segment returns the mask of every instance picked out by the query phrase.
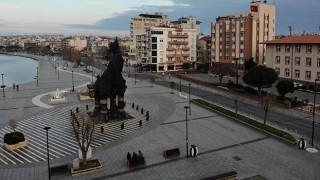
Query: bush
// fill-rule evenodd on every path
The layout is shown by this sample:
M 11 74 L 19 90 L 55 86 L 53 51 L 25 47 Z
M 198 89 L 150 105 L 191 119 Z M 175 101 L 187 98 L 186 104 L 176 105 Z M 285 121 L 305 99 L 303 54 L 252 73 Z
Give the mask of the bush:
M 290 134 L 288 133 L 272 127 L 256 121 L 247 117 L 236 113 L 215 105 L 203 100 L 199 99 L 193 99 L 192 101 L 200 105 L 215 111 L 217 111 L 223 114 L 227 115 L 245 123 L 255 126 L 257 128 L 261 129 L 277 136 L 285 139 L 293 143 L 296 143 L 296 139 Z
M 16 144 L 20 142 L 25 141 L 25 139 L 24 135 L 20 132 L 11 132 L 13 133 L 9 133 L 5 134 L 4 139 L 4 143 L 6 143 L 10 145 Z
M 244 86 L 240 84 L 237 84 L 231 81 L 229 81 L 228 86 L 229 89 L 233 89 L 242 90 L 244 89 Z
M 257 95 L 258 93 L 258 91 L 253 88 L 249 86 L 245 86 L 247 87 L 244 87 L 244 92 L 250 94 Z

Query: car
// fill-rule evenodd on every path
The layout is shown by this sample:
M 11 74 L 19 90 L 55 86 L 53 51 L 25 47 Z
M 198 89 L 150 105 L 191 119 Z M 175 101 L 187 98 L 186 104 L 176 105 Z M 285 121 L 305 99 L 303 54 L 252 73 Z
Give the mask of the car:
M 294 86 L 294 88 L 302 87 L 303 85 L 301 83 L 293 82 Z

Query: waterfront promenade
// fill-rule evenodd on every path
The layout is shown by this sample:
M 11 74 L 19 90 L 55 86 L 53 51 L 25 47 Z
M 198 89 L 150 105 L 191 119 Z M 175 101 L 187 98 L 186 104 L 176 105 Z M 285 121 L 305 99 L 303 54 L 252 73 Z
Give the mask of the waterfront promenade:
M 150 82 L 140 80 L 135 83 L 133 78 L 126 78 L 128 88 L 124 98 L 127 103 L 126 110 L 134 113 L 131 108 L 131 102 L 150 111 L 150 122 L 122 137 L 98 146 L 93 149 L 93 157 L 99 159 L 102 163 L 102 169 L 94 173 L 71 178 L 70 174 L 60 174 L 52 176 L 52 179 L 200 179 L 231 171 L 236 171 L 238 179 L 242 179 L 259 175 L 267 179 L 318 179 L 320 175 L 319 154 L 311 154 L 305 151 L 300 151 L 295 147 L 284 143 L 265 134 L 230 120 L 220 115 L 192 104 L 192 116 L 188 115 L 189 123 L 189 145 L 194 144 L 199 148 L 199 156 L 195 158 L 186 158 L 186 140 L 185 111 L 184 107 L 189 105 L 188 101 L 179 97 L 178 93 L 172 94 L 170 89 L 155 85 L 153 88 Z M 20 90 L 16 91 L 11 88 L 6 88 L 6 98 L 0 97 L 0 135 L 2 144 L 3 129 L 8 132 L 7 123 L 11 118 L 21 122 L 21 129 L 27 130 L 29 125 L 31 131 L 40 133 L 38 139 L 40 144 L 35 143 L 33 148 L 42 151 L 46 150 L 40 142 L 45 143 L 45 132 L 42 128 L 48 125 L 52 125 L 49 135 L 50 146 L 54 147 L 55 139 L 64 129 L 62 124 L 67 122 L 69 111 L 71 107 L 88 105 L 93 108 L 93 102 L 79 102 L 77 92 L 69 92 L 67 103 L 54 105 L 50 108 L 42 105 L 47 103 L 48 97 L 44 94 L 58 89 L 72 88 L 72 80 L 70 71 L 74 70 L 74 79 L 76 90 L 91 81 L 91 75 L 83 71 L 83 68 L 68 69 L 59 71 L 59 79 L 50 61 L 45 58 L 41 57 L 39 63 L 39 87 L 35 81 L 20 85 Z M 20 162 L 12 160 L 17 163 L 0 164 L 0 179 L 47 179 L 47 163 L 45 158 L 29 162 L 21 158 Z M 128 170 L 126 163 L 126 152 L 135 152 L 142 150 L 146 159 L 146 165 L 140 168 Z M 52 157 L 51 166 L 69 163 L 76 157 L 75 150 L 62 149 L 58 152 L 64 156 Z M 162 150 L 180 147 L 181 156 L 175 159 L 163 159 Z M 5 154 L 0 154 L 0 158 L 7 162 L 4 158 Z M 30 159 L 25 155 L 20 155 L 26 159 Z M 64 140 L 69 141 L 67 135 Z M 69 139 L 73 139 L 71 133 Z

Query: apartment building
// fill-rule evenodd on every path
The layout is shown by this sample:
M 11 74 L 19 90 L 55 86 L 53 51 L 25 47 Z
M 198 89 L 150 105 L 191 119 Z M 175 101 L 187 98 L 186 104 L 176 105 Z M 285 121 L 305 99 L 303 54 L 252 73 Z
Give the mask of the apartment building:
M 211 27 L 212 46 L 211 47 L 211 62 L 232 62 L 236 58 L 240 58 L 240 64 L 243 64 L 244 60 L 252 58 L 259 64 L 265 64 L 265 59 L 266 51 L 264 42 L 274 39 L 275 35 L 275 21 L 276 17 L 275 10 L 275 5 L 269 4 L 265 1 L 264 2 L 258 1 L 252 1 L 250 4 L 250 12 L 222 16 L 216 17 L 216 22 L 212 22 Z
M 211 37 L 209 36 L 202 36 L 204 35 L 197 37 L 197 48 L 196 53 L 197 51 L 197 63 L 204 64 L 211 64 L 211 54 L 210 56 L 211 50 Z
M 183 28 L 188 29 L 196 29 L 197 33 L 197 35 L 201 34 L 201 30 L 200 26 L 201 22 L 196 20 L 196 18 L 192 16 L 188 16 L 190 17 L 182 17 L 175 21 L 171 21 L 170 24 L 174 26 Z
M 300 35 L 298 36 L 290 36 L 266 42 L 266 65 L 276 70 L 280 78 L 284 78 L 296 81 L 307 82 L 314 82 L 315 78 L 320 80 L 320 35 Z
M 80 51 L 86 48 L 87 46 L 87 40 L 85 39 L 81 39 L 80 37 L 77 37 L 73 38 L 67 38 L 63 40 L 63 47 L 66 49 L 73 48 L 75 50 Z
M 169 25 L 170 19 L 169 21 L 169 17 L 160 12 L 156 12 L 155 14 L 141 14 L 137 17 L 132 18 L 130 22 L 130 37 L 131 41 L 130 50 L 128 54 L 129 58 L 129 60 L 136 60 L 136 35 L 139 34 L 146 33 L 146 29 L 154 26 L 165 25 Z
M 137 61 L 138 60 L 144 65 L 150 66 L 154 69 L 159 72 L 172 71 L 181 70 L 183 63 L 189 63 L 193 66 L 195 66 L 196 60 L 196 49 L 197 29 L 186 29 L 178 27 L 162 26 L 158 27 L 152 27 L 146 30 L 147 32 L 136 36 Z

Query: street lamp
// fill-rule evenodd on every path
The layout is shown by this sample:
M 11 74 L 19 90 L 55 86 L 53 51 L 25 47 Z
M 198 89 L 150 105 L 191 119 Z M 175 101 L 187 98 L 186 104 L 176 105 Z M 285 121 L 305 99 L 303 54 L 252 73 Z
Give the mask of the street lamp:
M 136 79 L 137 67 L 135 69 L 135 86 L 136 84 Z
M 189 85 L 189 115 L 191 115 L 191 105 L 190 102 L 191 104 L 190 99 L 191 99 L 190 96 L 190 89 L 191 83 L 187 84 Z
M 314 102 L 313 111 L 313 115 L 312 130 L 312 136 L 311 145 L 313 148 L 314 144 L 313 145 L 314 138 L 314 133 L 315 119 L 315 110 L 316 96 L 316 83 L 318 80 L 319 79 L 315 79 L 314 86 Z
M 58 60 L 58 80 L 59 78 L 59 58 Z
M 74 92 L 74 83 L 73 70 L 72 71 L 72 92 Z
M 39 80 L 38 82 L 39 77 L 38 66 L 37 68 L 37 77 L 36 75 L 37 82 L 37 86 L 39 86 Z
M 236 70 L 236 82 L 238 85 L 238 60 L 241 58 L 234 58 L 235 62 Z
M 180 89 L 179 90 L 181 94 L 181 75 L 179 75 L 180 81 Z
M 6 86 L 4 84 L 4 79 L 3 78 L 4 74 L 1 74 L 2 78 L 2 83 L 1 87 L 3 90 L 3 98 L 4 96 L 5 98 L 4 89 Z
M 169 74 L 169 81 L 170 83 L 170 78 L 171 74 Z
M 91 66 L 92 68 L 92 74 L 91 83 L 93 83 L 93 66 Z
M 188 108 L 191 108 L 187 106 L 184 107 L 186 111 L 186 153 L 187 159 L 189 157 L 188 150 L 188 121 L 187 116 L 188 112 L 187 114 L 188 110 Z
M 48 168 L 48 176 L 49 180 L 51 180 L 50 165 L 49 147 L 48 136 L 48 131 L 52 128 L 50 127 L 44 127 L 44 130 L 46 130 L 47 144 L 47 154 Z

